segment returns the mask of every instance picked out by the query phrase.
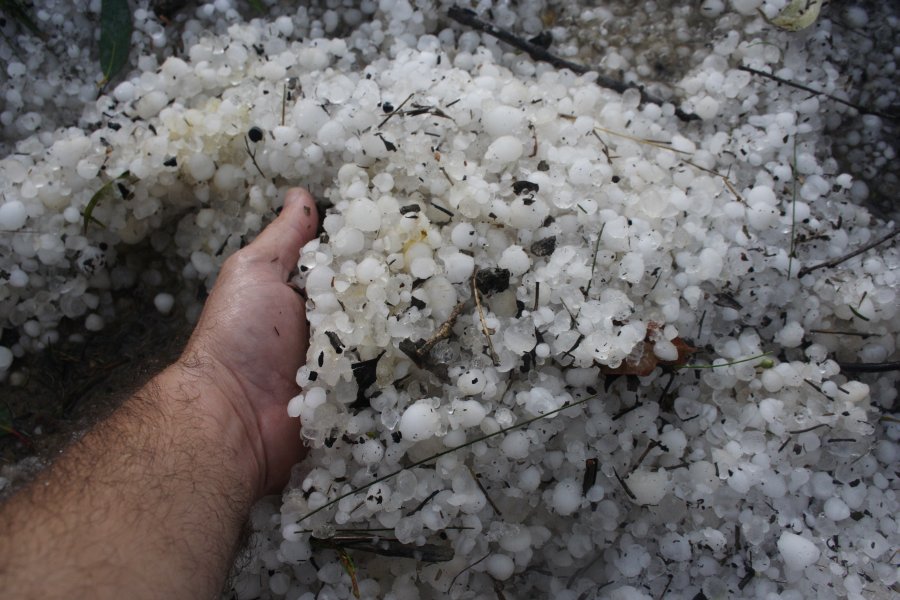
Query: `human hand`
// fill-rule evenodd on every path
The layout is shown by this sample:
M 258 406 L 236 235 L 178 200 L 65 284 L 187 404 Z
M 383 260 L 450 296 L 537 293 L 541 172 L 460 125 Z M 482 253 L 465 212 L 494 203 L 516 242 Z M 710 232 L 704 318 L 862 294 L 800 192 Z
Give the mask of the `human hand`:
M 288 417 L 286 407 L 289 400 L 299 392 L 295 379 L 297 368 L 304 363 L 309 339 L 303 298 L 287 285 L 291 271 L 295 268 L 301 247 L 315 236 L 318 220 L 314 199 L 305 189 L 293 188 L 287 192 L 282 212 L 251 244 L 237 252 L 225 262 L 179 364 L 188 375 L 202 379 L 201 386 L 211 384 L 219 391 L 216 410 L 225 409 L 226 413 L 218 413 L 218 420 L 237 418 L 245 431 L 246 441 L 258 467 L 258 480 L 251 483 L 256 486 L 256 497 L 280 490 L 287 481 L 291 467 L 303 457 L 299 436 L 300 421 Z

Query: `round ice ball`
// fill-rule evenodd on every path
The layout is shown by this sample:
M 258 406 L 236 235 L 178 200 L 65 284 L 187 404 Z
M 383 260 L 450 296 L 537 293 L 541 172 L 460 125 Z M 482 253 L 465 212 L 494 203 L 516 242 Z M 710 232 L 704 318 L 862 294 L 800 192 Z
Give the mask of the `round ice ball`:
M 462 374 L 457 380 L 457 386 L 462 394 L 469 396 L 479 394 L 484 390 L 486 382 L 484 372 L 480 369 L 469 369 Z
M 664 498 L 671 486 L 671 482 L 666 471 L 661 469 L 657 471 L 640 470 L 640 469 L 631 473 L 626 479 L 626 483 L 634 496 L 635 502 L 642 505 L 656 505 Z
M 513 573 L 515 568 L 515 564 L 509 556 L 502 554 L 493 554 L 486 560 L 486 570 L 494 579 L 501 580 L 507 580 Z
M 567 516 L 573 513 L 580 507 L 582 498 L 581 489 L 581 484 L 572 478 L 560 480 L 552 491 L 552 508 L 559 514 L 563 516 Z
M 216 171 L 216 167 L 214 162 L 208 155 L 200 153 L 196 153 L 188 158 L 186 166 L 188 171 L 193 178 L 199 182 L 206 181 L 212 178 Z
M 521 110 L 509 106 L 501 105 L 490 109 L 485 112 L 482 119 L 485 131 L 492 137 L 496 138 L 501 136 L 514 134 L 523 127 L 525 118 Z
M 0 229 L 9 231 L 13 231 L 18 229 L 24 225 L 27 219 L 27 213 L 24 204 L 18 200 L 11 200 L 0 206 Z
M 171 311 L 174 305 L 174 298 L 171 294 L 165 293 L 159 293 L 154 298 L 154 304 L 156 308 L 161 314 L 166 315 Z
M 368 465 L 375 464 L 381 461 L 384 456 L 384 448 L 379 440 L 370 439 L 362 443 L 354 446 L 352 452 L 354 458 L 360 465 Z
M 4 370 L 8 369 L 11 365 L 13 361 L 13 355 L 12 351 L 8 348 L 4 346 L 0 346 L 0 370 Z
M 403 439 L 414 441 L 418 441 L 431 438 L 438 432 L 440 425 L 440 414 L 429 399 L 418 401 L 408 407 L 403 414 L 400 420 L 399 427 Z
M 509 270 L 513 275 L 518 276 L 523 274 L 531 267 L 531 259 L 521 246 L 513 245 L 504 250 L 497 264 L 500 267 Z
M 816 562 L 819 558 L 820 554 L 820 550 L 811 540 L 791 532 L 784 531 L 777 542 L 777 547 L 781 555 L 786 568 L 790 570 L 797 571 L 802 570 Z
M 508 135 L 497 138 L 488 148 L 485 154 L 485 159 L 490 162 L 496 163 L 503 165 L 517 160 L 523 154 L 523 146 L 521 142 L 518 138 Z
M 381 224 L 381 211 L 375 202 L 366 198 L 362 198 L 353 201 L 344 214 L 346 225 L 364 232 L 370 232 L 377 231 Z

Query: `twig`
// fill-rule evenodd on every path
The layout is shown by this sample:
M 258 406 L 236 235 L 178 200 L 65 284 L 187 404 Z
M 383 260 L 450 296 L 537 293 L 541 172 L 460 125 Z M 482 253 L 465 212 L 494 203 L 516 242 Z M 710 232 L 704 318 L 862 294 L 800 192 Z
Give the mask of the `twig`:
M 446 320 L 441 325 L 436 332 L 421 345 L 416 351 L 420 358 L 424 358 L 438 342 L 449 337 L 459 315 L 467 302 L 465 300 L 460 302 L 455 306 Z
M 389 120 L 400 111 L 407 102 L 412 98 L 414 94 L 410 94 L 402 103 L 385 117 L 379 124 L 376 129 L 381 129 L 387 122 Z
M 825 334 L 842 335 L 854 336 L 864 338 L 872 337 L 878 334 L 858 332 L 843 331 L 835 330 L 811 329 L 810 332 L 813 333 Z
M 863 114 L 871 114 L 891 120 L 898 121 L 898 116 L 867 108 L 863 106 L 822 91 L 788 80 L 782 78 L 775 75 L 746 66 L 741 65 L 738 69 L 781 83 L 813 94 L 820 95 L 855 109 Z
M 263 172 L 257 163 L 255 159 L 255 154 L 250 148 L 249 141 L 246 135 L 244 138 L 246 148 L 249 156 L 250 156 L 252 163 L 260 174 L 261 176 L 265 178 L 265 176 Z
M 863 246 L 856 250 L 850 253 L 840 257 L 801 269 L 798 274 L 798 279 L 812 272 L 821 268 L 830 268 L 836 266 L 865 252 L 887 241 L 900 234 L 900 228 L 896 228 L 891 232 L 880 238 Z
M 476 473 L 472 467 L 467 465 L 469 471 L 475 482 L 498 517 L 501 518 L 503 517 L 502 513 L 490 496 Z
M 475 275 L 473 275 L 471 279 L 473 294 L 479 315 L 483 333 L 487 341 L 492 361 L 495 366 L 499 364 L 499 360 L 494 349 L 488 328 L 486 322 L 483 309 L 480 298 L 480 294 L 477 288 Z
M 449 593 L 459 576 L 460 576 L 465 572 L 491 556 L 492 552 L 490 552 L 481 558 L 463 568 L 451 581 L 448 588 L 444 593 Z
M 623 93 L 629 89 L 636 89 L 640 94 L 642 102 L 663 105 L 665 101 L 646 92 L 643 87 L 633 83 L 627 83 L 599 73 L 596 68 L 590 67 L 569 61 L 554 55 L 543 48 L 479 18 L 474 11 L 456 6 L 452 6 L 448 11 L 448 15 L 452 20 L 492 36 L 516 48 L 525 52 L 534 60 L 548 63 L 557 68 L 568 69 L 577 74 L 581 75 L 593 71 L 598 73 L 597 84 L 601 86 L 619 93 Z M 699 120 L 698 116 L 676 107 L 675 112 L 676 116 L 683 121 Z
M 900 371 L 900 361 L 892 361 L 894 362 L 870 363 L 850 363 L 838 362 L 840 369 L 845 372 L 866 373 L 879 373 L 895 371 Z

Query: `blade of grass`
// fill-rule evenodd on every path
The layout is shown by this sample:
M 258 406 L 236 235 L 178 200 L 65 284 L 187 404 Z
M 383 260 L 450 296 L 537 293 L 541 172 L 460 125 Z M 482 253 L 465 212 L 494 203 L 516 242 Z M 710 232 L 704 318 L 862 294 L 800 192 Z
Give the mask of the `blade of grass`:
M 797 188 L 797 141 L 795 136 L 793 142 L 793 155 L 791 167 L 792 171 L 792 183 L 793 187 L 792 194 L 792 212 L 791 223 L 790 246 L 788 272 L 788 279 L 791 279 L 792 269 L 792 264 L 795 253 L 796 239 L 796 210 Z
M 730 366 L 763 358 L 774 353 L 772 351 L 768 351 L 761 354 L 756 355 L 726 363 L 714 365 L 713 364 L 707 365 L 694 365 L 690 364 L 684 365 L 679 365 L 674 368 L 679 369 L 711 369 Z
M 101 222 L 92 215 L 93 211 L 101 200 L 111 192 L 113 184 L 119 180 L 129 177 L 130 171 L 125 171 L 117 177 L 107 182 L 92 196 L 84 210 L 83 215 L 83 234 L 87 233 L 88 227 L 91 222 L 96 223 L 102 227 L 106 227 Z

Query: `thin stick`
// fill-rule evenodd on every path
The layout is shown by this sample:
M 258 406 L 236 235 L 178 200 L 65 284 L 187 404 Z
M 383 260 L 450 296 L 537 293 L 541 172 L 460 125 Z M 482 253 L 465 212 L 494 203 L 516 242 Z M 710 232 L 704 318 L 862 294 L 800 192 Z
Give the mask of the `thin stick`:
M 793 144 L 793 159 L 791 164 L 793 189 L 792 194 L 791 225 L 791 233 L 789 257 L 788 272 L 788 279 L 791 279 L 792 265 L 796 250 L 796 216 L 797 194 L 797 182 L 798 178 L 797 171 L 797 139 L 794 135 Z
M 606 223 L 604 222 L 601 226 L 595 245 L 594 250 L 592 263 L 591 268 L 591 277 L 586 288 L 584 292 L 585 298 L 588 297 L 592 282 L 594 277 L 595 269 L 599 247 L 601 239 Z
M 602 74 L 595 68 L 568 61 L 552 54 L 543 48 L 479 18 L 474 11 L 455 6 L 449 9 L 447 14 L 452 20 L 492 36 L 516 48 L 525 52 L 535 61 L 546 62 L 559 69 L 568 69 L 577 74 L 582 75 L 589 72 L 597 72 L 598 76 L 596 83 L 601 86 L 619 93 L 623 93 L 629 89 L 636 89 L 640 94 L 642 103 L 663 105 L 665 101 L 648 93 L 639 85 L 618 80 Z M 697 115 L 686 112 L 676 106 L 675 113 L 681 121 L 690 121 L 700 119 Z
M 459 576 L 461 576 L 463 573 L 477 565 L 481 562 L 488 558 L 493 552 L 490 552 L 481 558 L 465 567 L 452 579 L 448 588 L 445 593 L 449 593 Z
M 900 371 L 900 361 L 892 361 L 894 362 L 870 363 L 848 363 L 838 362 L 840 369 L 845 372 L 866 373 L 879 373 L 895 371 Z
M 800 278 L 812 272 L 821 268 L 830 268 L 836 266 L 865 252 L 887 241 L 900 234 L 900 228 L 896 228 L 891 232 L 880 238 L 863 246 L 856 250 L 848 254 L 819 264 L 804 268 L 799 271 L 798 276 Z
M 843 331 L 835 330 L 811 329 L 810 332 L 813 333 L 825 334 L 842 335 L 854 336 L 864 338 L 872 337 L 878 334 L 858 332 Z
M 492 361 L 495 366 L 499 364 L 499 360 L 495 352 L 485 318 L 483 309 L 480 298 L 480 294 L 477 288 L 475 276 L 473 275 L 471 279 L 473 294 L 479 315 L 483 333 L 487 341 Z
M 421 358 L 424 358 L 433 347 L 438 342 L 449 337 L 459 315 L 467 302 L 468 301 L 464 300 L 455 305 L 449 316 L 432 336 L 425 341 L 423 345 L 419 348 L 417 352 Z
M 379 129 L 384 126 L 387 122 L 389 120 L 400 111 L 405 104 L 412 98 L 414 94 L 410 94 L 402 103 L 385 117 L 379 124 L 376 129 Z
M 600 396 L 596 394 L 582 399 L 565 404 L 561 407 L 547 412 L 489 434 L 485 435 L 435 454 L 415 462 L 406 467 L 402 468 L 380 477 L 362 486 L 354 488 L 349 491 L 338 496 L 298 519 L 296 523 L 302 522 L 320 512 L 334 505 L 343 499 L 365 490 L 371 486 L 389 479 L 403 472 L 420 466 L 461 449 L 526 426 L 532 423 L 563 411 L 581 405 Z
M 476 473 L 472 467 L 467 465 L 467 467 L 476 484 L 484 495 L 487 501 L 492 508 L 494 510 L 498 517 L 502 518 L 502 513 L 490 496 Z
M 823 96 L 840 103 L 855 109 L 863 114 L 870 114 L 897 121 L 899 117 L 879 111 L 867 108 L 863 106 L 822 91 L 788 80 L 782 78 L 772 74 L 742 65 L 738 69 L 775 81 L 779 83 L 817 95 Z

